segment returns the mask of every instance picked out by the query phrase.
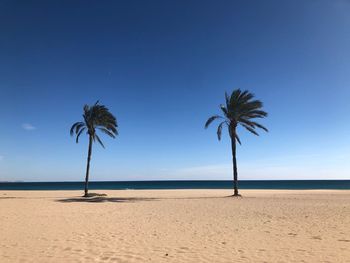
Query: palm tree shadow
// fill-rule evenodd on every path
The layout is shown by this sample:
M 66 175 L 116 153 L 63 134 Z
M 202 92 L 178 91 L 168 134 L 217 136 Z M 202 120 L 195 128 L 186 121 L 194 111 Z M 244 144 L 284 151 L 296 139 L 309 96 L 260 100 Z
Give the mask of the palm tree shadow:
M 158 199 L 159 198 L 154 198 L 134 197 L 107 197 L 107 195 L 103 194 L 89 194 L 89 197 L 76 197 L 60 199 L 57 199 L 56 202 L 67 203 L 98 203 L 113 202 L 122 203 L 127 202 L 131 203 L 143 201 L 157 201 Z
M 0 201 L 2 199 L 24 199 L 24 197 L 0 197 Z
M 149 201 L 172 200 L 190 200 L 213 199 L 221 199 L 231 197 L 232 199 L 232 195 L 228 196 L 224 196 L 202 197 L 165 197 L 161 198 L 147 197 L 109 197 L 105 194 L 90 193 L 88 197 L 83 197 L 79 196 L 70 198 L 59 199 L 55 200 L 56 202 L 67 203 L 96 203 L 113 202 L 122 203 L 127 202 L 132 203 L 136 202 Z
M 104 203 L 108 202 L 115 203 L 127 203 L 125 202 L 131 203 L 147 201 L 151 201 L 172 200 L 192 200 L 211 199 L 236 198 L 242 199 L 242 195 L 236 196 L 231 195 L 227 196 L 208 196 L 186 197 L 157 197 L 159 198 L 151 197 L 109 197 L 105 194 L 91 193 L 89 193 L 88 197 L 80 196 L 73 197 L 69 198 L 58 199 L 54 200 L 57 202 L 64 203 Z

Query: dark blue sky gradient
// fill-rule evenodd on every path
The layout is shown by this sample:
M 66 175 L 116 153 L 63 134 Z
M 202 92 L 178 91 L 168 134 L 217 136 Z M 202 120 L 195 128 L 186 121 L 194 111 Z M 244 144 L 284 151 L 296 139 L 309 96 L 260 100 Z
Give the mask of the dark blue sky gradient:
M 115 140 L 104 137 L 105 151 L 96 145 L 93 153 L 92 180 L 163 179 L 231 179 L 231 157 L 228 137 L 224 136 L 222 142 L 216 142 L 216 128 L 203 129 L 204 122 L 210 115 L 219 113 L 218 105 L 224 101 L 224 92 L 238 88 L 250 90 L 265 103 L 265 108 L 271 115 L 261 122 L 270 128 L 270 132 L 257 138 L 241 130 L 243 144 L 238 153 L 240 173 L 242 179 L 270 179 L 349 178 L 350 139 L 350 1 L 302 1 L 0 1 L 0 89 L 1 93 L 0 180 L 82 180 L 84 175 L 87 141 L 84 137 L 78 146 L 68 134 L 71 123 L 80 120 L 84 103 L 92 104 L 98 99 L 116 115 L 120 126 L 120 136 Z M 33 125 L 33 130 L 23 129 L 24 124 Z

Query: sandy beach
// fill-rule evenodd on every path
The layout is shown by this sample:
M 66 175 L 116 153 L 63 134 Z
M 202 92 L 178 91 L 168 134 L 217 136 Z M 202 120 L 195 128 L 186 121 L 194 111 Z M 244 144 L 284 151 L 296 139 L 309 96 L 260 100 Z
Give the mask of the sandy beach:
M 161 190 L 147 191 L 135 190 L 113 191 L 95 190 L 91 192 L 108 195 L 85 199 L 80 197 L 82 191 L 0 191 L 0 262 L 350 262 L 350 191 L 312 191 L 242 190 L 243 198 L 235 199 L 227 197 L 232 192 L 228 190 Z

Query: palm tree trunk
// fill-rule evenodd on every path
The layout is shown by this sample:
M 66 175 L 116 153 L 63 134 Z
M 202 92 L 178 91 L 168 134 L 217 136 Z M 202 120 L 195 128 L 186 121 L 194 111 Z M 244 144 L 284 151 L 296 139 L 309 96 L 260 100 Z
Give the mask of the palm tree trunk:
M 92 140 L 93 140 L 91 135 L 89 135 L 89 144 L 88 149 L 87 166 L 86 171 L 85 184 L 84 197 L 88 197 L 88 186 L 89 176 L 90 164 L 92 149 Z
M 236 139 L 234 135 L 235 134 L 235 130 L 231 139 L 232 154 L 233 166 L 233 180 L 234 192 L 234 196 L 239 196 L 238 189 L 238 179 L 237 168 L 236 151 Z

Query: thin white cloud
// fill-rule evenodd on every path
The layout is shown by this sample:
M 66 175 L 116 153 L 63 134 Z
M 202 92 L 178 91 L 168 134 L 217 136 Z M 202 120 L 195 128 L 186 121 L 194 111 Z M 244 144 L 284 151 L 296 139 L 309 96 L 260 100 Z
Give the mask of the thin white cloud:
M 0 161 L 2 161 L 4 157 L 5 156 L 0 155 Z
M 205 180 L 209 179 L 213 180 L 218 179 L 230 179 L 231 176 L 232 164 L 229 163 L 227 164 L 209 165 L 189 167 L 183 167 L 176 169 L 163 169 L 159 172 L 158 176 L 164 179 L 164 175 L 167 179 L 176 180 Z
M 350 175 L 347 163 L 339 161 L 335 158 L 334 162 L 330 162 L 326 165 L 320 165 L 321 159 L 316 162 L 304 163 L 293 162 L 291 163 L 285 163 L 281 162 L 276 164 L 256 162 L 248 163 L 238 163 L 239 177 L 242 180 L 263 180 L 300 179 L 349 179 Z M 232 180 L 232 166 L 231 162 L 226 164 L 209 165 L 190 167 L 186 167 L 167 171 L 165 170 L 159 174 L 160 179 L 164 179 L 165 175 L 167 179 L 180 180 Z
M 29 123 L 23 123 L 22 126 L 23 129 L 29 131 L 37 130 L 36 129 L 36 127 Z
M 228 164 L 220 164 L 218 165 L 209 165 L 192 167 L 188 167 L 177 170 L 177 173 L 186 176 L 204 175 L 205 176 L 220 176 L 225 175 L 229 170 L 230 172 L 230 167 L 232 167 L 232 165 Z

